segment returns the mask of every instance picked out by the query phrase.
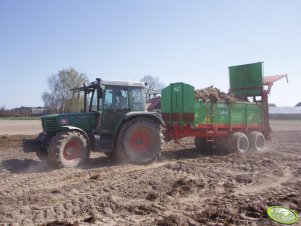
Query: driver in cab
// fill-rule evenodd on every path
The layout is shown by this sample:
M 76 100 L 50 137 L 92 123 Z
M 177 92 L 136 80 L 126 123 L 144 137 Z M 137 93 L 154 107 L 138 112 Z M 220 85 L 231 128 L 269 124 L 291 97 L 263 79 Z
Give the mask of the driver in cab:
M 119 109 L 123 109 L 127 107 L 127 102 L 126 97 L 123 96 L 121 90 L 117 90 L 116 92 L 117 102 L 117 108 Z

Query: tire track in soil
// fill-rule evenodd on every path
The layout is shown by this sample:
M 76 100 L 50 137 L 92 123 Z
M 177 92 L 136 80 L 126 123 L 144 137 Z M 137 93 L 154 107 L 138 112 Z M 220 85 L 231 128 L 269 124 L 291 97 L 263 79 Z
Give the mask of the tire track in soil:
M 44 189 L 50 190 L 55 188 L 56 189 L 60 188 L 67 185 L 69 186 L 75 184 L 82 183 L 90 179 L 90 177 L 96 177 L 104 179 L 112 176 L 115 174 L 126 174 L 133 171 L 149 170 L 163 166 L 170 163 L 164 162 L 160 162 L 147 165 L 129 165 L 113 166 L 109 168 L 102 168 L 90 170 L 74 169 L 60 169 L 45 173 L 23 174 L 14 174 L 9 178 L 1 179 L 0 183 L 1 191 L 0 189 L 0 194 L 5 193 L 3 194 L 12 196 L 17 195 L 21 195 L 26 192 Z
M 64 169 L 56 170 L 50 173 L 35 173 L 34 175 L 22 174 L 18 175 L 9 183 L 2 187 L 1 192 L 6 198 L 13 197 L 24 202 L 28 202 L 30 200 L 31 205 L 40 204 L 39 210 L 34 209 L 29 212 L 27 208 L 21 210 L 21 213 L 30 213 L 32 217 L 32 222 L 37 223 L 41 223 L 46 221 L 58 219 L 61 220 L 65 219 L 66 217 L 71 220 L 74 213 L 78 216 L 89 217 L 89 214 L 80 214 L 80 212 L 89 212 L 78 206 L 83 206 L 92 205 L 96 197 L 99 190 L 99 186 L 103 186 L 106 182 L 91 181 L 91 178 L 95 177 L 105 181 L 115 176 L 117 180 L 129 173 L 137 171 L 146 171 L 163 166 L 168 163 L 164 162 L 161 162 L 150 165 L 142 166 L 129 165 L 115 166 L 111 168 L 101 169 L 96 169 L 80 172 L 83 170 Z M 49 192 L 51 189 L 53 193 L 64 194 L 65 197 L 60 197 L 63 199 L 50 199 L 47 196 L 44 201 L 42 200 L 35 200 L 36 197 L 41 197 L 45 193 Z M 50 203 L 54 206 L 53 208 L 43 207 L 45 201 Z M 27 224 L 29 223 L 28 219 L 22 219 L 22 222 Z M 7 221 L 12 222 L 8 217 Z M 91 197 L 91 193 L 96 196 Z M 14 180 L 18 180 L 17 184 Z M 86 182 L 87 186 L 83 186 Z M 76 217 L 74 221 L 78 220 Z
M 293 174 L 289 168 L 285 168 L 287 169 L 283 169 L 283 174 L 281 177 L 273 175 L 267 175 L 269 176 L 263 178 L 259 183 L 254 183 L 248 186 L 247 189 L 243 190 L 239 190 L 233 193 L 236 195 L 244 194 L 245 195 L 250 195 L 258 193 L 265 192 L 269 191 L 271 189 L 275 189 L 275 190 L 284 188 L 283 187 L 283 184 L 289 182 L 296 177 L 293 176 Z

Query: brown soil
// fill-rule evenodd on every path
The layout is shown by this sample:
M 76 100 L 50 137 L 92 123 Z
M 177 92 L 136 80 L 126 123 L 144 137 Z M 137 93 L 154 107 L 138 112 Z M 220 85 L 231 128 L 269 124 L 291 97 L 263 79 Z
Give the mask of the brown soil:
M 272 127 L 277 128 L 273 133 L 273 140 L 269 142 L 266 150 L 260 153 L 254 153 L 245 155 L 233 154 L 216 154 L 209 156 L 202 155 L 195 149 L 191 139 L 184 139 L 181 145 L 170 143 L 165 145 L 161 160 L 147 165 L 134 165 L 128 164 L 118 165 L 111 159 L 99 153 L 92 153 L 91 161 L 79 169 L 53 169 L 45 163 L 40 161 L 33 153 L 22 153 L 21 148 L 22 139 L 32 137 L 34 135 L 0 135 L 0 224 L 27 225 L 169 225 L 280 225 L 271 221 L 266 214 L 267 206 L 280 205 L 289 207 L 301 214 L 301 121 L 295 121 L 289 128 L 289 123 L 283 123 L 286 127 L 281 127 L 281 122 L 273 122 Z
M 1 118 L 0 123 L 0 135 L 36 135 L 40 132 L 42 131 L 41 122 L 40 120 L 2 120 Z

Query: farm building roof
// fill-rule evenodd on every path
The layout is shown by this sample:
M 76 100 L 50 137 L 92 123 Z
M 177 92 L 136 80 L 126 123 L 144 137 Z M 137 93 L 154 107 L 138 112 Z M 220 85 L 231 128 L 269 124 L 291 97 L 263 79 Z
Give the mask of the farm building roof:
M 269 113 L 272 114 L 301 114 L 301 107 L 276 107 L 270 106 L 269 109 Z

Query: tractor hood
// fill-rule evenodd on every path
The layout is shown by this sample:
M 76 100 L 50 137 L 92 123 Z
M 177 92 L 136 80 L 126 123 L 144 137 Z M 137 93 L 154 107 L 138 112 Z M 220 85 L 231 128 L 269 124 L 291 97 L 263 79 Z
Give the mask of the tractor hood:
M 95 129 L 97 124 L 98 113 L 96 112 L 85 112 L 81 113 L 72 113 L 56 114 L 48 115 L 41 117 L 42 125 L 44 133 L 45 132 L 57 132 L 62 131 L 63 127 L 70 126 L 76 127 L 81 129 L 85 131 L 91 131 Z

